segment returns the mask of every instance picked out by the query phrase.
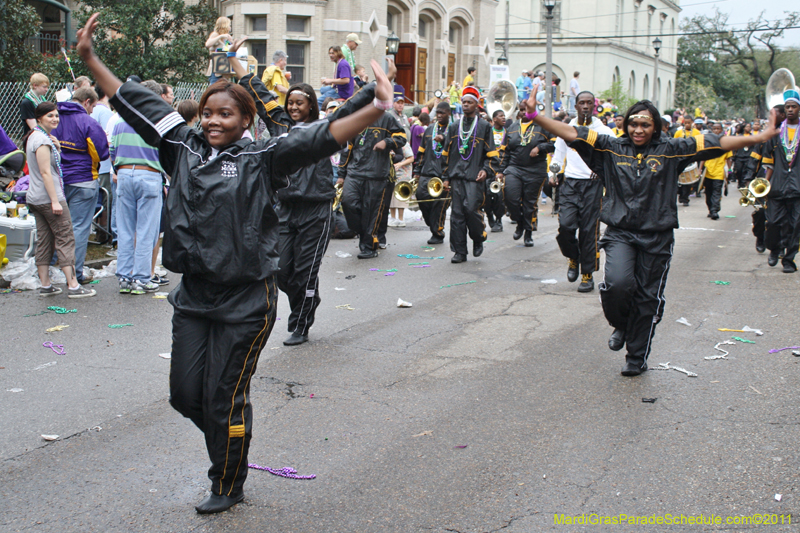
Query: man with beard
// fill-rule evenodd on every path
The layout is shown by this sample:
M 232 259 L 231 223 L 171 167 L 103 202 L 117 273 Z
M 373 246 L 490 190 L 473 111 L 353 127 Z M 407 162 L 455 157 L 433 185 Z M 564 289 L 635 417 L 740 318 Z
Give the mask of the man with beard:
M 599 176 L 590 170 L 575 150 L 568 147 L 562 139 L 558 139 L 555 144 L 555 153 L 552 159 L 562 169 L 566 158 L 565 179 L 559 189 L 559 231 L 556 239 L 563 255 L 567 258 L 569 263 L 567 277 L 570 282 L 576 281 L 580 270 L 582 278 L 577 292 L 590 292 L 594 290 L 593 272 L 598 271 L 599 255 L 598 245 L 600 208 L 603 194 L 603 183 Z M 570 126 L 586 126 L 598 135 L 606 135 L 616 138 L 613 132 L 596 117 L 592 116 L 595 99 L 591 92 L 583 91 L 577 95 L 576 105 L 577 117 L 570 122 Z

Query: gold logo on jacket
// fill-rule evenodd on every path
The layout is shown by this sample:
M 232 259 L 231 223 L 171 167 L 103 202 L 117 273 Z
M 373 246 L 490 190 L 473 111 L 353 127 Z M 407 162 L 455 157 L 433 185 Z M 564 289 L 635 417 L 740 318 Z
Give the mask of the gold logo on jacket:
M 653 173 L 656 173 L 659 169 L 662 164 L 658 159 L 654 158 L 650 158 L 646 160 L 647 167 L 648 166 Z

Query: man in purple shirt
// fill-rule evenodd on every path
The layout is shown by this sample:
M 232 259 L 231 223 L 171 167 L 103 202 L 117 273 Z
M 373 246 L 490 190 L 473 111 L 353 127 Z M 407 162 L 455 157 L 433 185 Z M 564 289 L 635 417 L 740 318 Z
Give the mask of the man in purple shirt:
M 335 78 L 322 78 L 322 85 L 331 85 L 335 86 L 338 92 L 338 100 L 345 100 L 351 97 L 354 92 L 354 83 L 352 70 L 350 65 L 344 57 L 340 46 L 333 46 L 329 48 L 329 56 L 332 62 L 336 63 L 336 69 Z

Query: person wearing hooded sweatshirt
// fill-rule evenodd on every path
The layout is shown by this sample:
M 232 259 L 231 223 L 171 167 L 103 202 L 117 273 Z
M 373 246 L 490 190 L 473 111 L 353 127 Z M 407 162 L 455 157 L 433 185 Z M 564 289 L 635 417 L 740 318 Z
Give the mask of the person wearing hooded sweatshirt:
M 109 158 L 109 148 L 106 135 L 99 123 L 90 116 L 98 99 L 96 92 L 87 86 L 74 91 L 71 101 L 57 103 L 60 123 L 51 133 L 60 141 L 62 149 L 62 162 L 64 191 L 72 219 L 75 242 L 75 261 L 76 277 L 82 285 L 92 280 L 82 274 L 92 221 L 95 212 L 99 187 L 99 174 L 100 162 Z

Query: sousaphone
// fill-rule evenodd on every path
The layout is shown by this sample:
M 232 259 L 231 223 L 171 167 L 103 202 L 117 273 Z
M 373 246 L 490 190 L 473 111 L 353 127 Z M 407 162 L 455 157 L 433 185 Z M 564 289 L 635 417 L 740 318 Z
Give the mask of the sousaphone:
M 492 85 L 486 98 L 486 110 L 490 120 L 495 111 L 500 110 L 504 111 L 505 115 L 508 120 L 514 120 L 518 101 L 516 86 L 511 82 L 507 80 L 499 80 Z
M 765 92 L 767 112 L 776 106 L 784 104 L 783 95 L 785 91 L 792 89 L 800 91 L 795 83 L 795 79 L 791 71 L 785 68 L 782 68 L 775 71 L 770 77 L 767 83 Z

